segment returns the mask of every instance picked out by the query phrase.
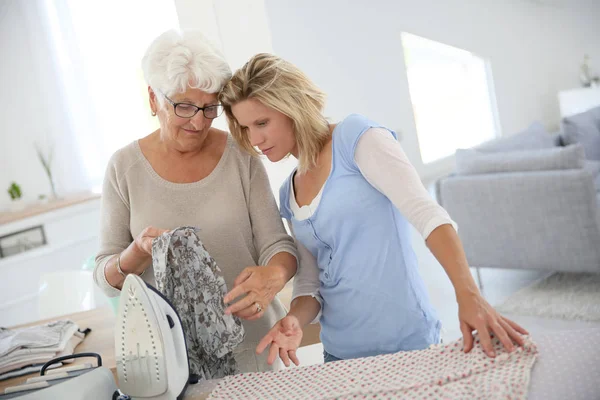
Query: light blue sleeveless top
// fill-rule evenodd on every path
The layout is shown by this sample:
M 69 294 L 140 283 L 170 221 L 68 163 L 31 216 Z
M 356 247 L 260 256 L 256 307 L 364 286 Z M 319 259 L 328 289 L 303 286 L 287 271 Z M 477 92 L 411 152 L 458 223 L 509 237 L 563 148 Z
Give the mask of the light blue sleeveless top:
M 294 218 L 289 206 L 290 183 L 295 171 L 289 176 L 280 189 L 281 217 L 291 220 L 295 237 L 315 256 L 318 264 L 320 281 L 320 293 L 323 299 L 321 340 L 327 352 L 342 359 L 370 356 L 401 351 L 422 349 L 439 342 L 440 323 L 431 304 L 424 284 L 418 272 L 417 259 L 411 246 L 410 225 L 388 198 L 368 183 L 354 161 L 355 148 L 361 135 L 370 128 L 381 126 L 360 115 L 352 114 L 334 128 L 332 143 L 332 165 L 330 174 L 324 186 L 320 203 L 311 217 L 300 221 Z

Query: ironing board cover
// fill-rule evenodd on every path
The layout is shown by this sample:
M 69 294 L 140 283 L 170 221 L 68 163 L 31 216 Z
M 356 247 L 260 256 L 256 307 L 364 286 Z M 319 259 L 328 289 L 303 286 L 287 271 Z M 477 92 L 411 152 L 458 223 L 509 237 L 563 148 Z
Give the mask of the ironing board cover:
M 512 353 L 507 353 L 498 340 L 494 338 L 494 345 L 497 355 L 495 359 L 487 358 L 476 336 L 475 348 L 466 355 L 461 349 L 463 339 L 444 345 L 433 345 L 429 349 L 327 363 L 320 365 L 294 368 L 273 372 L 241 374 L 222 379 L 208 399 L 357 399 L 519 399 L 526 399 L 531 371 L 537 355 L 536 345 L 527 337 L 525 347 L 519 347 Z
M 180 316 L 187 345 L 191 373 L 196 374 L 202 379 L 212 379 L 234 374 L 239 371 L 233 354 L 233 350 L 244 340 L 244 329 L 238 318 L 231 315 L 225 315 L 223 298 L 227 292 L 227 287 L 221 272 L 215 261 L 208 253 L 197 234 L 198 229 L 191 227 L 180 227 L 157 237 L 153 242 L 152 257 L 157 289 L 171 301 Z

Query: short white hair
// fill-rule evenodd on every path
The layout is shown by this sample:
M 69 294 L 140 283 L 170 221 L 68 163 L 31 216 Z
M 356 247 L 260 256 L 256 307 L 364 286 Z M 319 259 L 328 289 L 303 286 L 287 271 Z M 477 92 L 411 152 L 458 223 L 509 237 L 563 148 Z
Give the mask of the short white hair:
M 164 99 L 162 95 L 170 96 L 177 93 L 183 93 L 190 87 L 199 89 L 207 93 L 218 93 L 230 79 L 232 74 L 230 68 L 221 52 L 203 35 L 196 31 L 185 31 L 169 30 L 157 37 L 149 46 L 142 60 L 142 68 L 146 82 L 155 92 L 162 107 Z

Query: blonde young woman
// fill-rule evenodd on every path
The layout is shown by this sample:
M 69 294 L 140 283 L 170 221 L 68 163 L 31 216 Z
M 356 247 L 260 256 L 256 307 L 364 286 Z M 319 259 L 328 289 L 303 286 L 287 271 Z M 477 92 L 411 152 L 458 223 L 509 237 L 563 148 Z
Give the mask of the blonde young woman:
M 520 335 L 526 331 L 494 310 L 481 295 L 470 273 L 467 261 L 453 222 L 444 209 L 432 200 L 396 139 L 395 133 L 360 115 L 350 115 L 337 124 L 329 124 L 322 114 L 325 96 L 297 67 L 272 54 L 258 54 L 237 72 L 221 92 L 220 98 L 229 121 L 230 131 L 241 147 L 256 155 L 256 148 L 274 163 L 290 154 L 298 159 L 298 166 L 280 188 L 280 213 L 287 221 L 299 245 L 300 265 L 296 278 L 292 306 L 288 314 L 274 326 L 257 347 L 260 354 L 270 345 L 268 362 L 274 362 L 278 355 L 286 365 L 298 362 L 295 351 L 299 345 L 305 325 L 319 317 L 325 361 L 330 361 L 425 348 L 440 341 L 440 324 L 418 271 L 417 259 L 411 247 L 409 223 L 416 227 L 454 285 L 465 352 L 473 347 L 473 331 L 478 330 L 484 348 L 490 357 L 494 357 L 490 334 L 495 334 L 509 351 L 523 342 Z

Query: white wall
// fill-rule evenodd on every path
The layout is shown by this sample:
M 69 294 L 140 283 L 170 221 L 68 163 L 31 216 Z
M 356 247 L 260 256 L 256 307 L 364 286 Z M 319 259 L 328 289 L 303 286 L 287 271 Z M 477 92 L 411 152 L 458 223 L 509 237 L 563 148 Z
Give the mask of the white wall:
M 174 0 L 179 20 L 180 28 L 184 30 L 200 30 L 216 44 L 220 46 L 227 60 L 234 70 L 240 67 L 253 55 L 260 52 L 272 52 L 270 32 L 267 19 L 264 0 L 226 0 Z
M 270 28 L 268 22 L 264 0 L 226 0 L 174 0 L 178 14 L 181 29 L 200 30 L 216 44 L 219 45 L 232 69 L 240 68 L 252 56 L 261 52 L 273 52 Z M 276 200 L 279 200 L 278 191 L 281 184 L 297 164 L 293 156 L 276 164 L 272 163 L 265 159 L 264 162 Z M 222 129 L 227 129 L 225 117 L 223 116 L 214 122 L 213 126 Z
M 539 4 L 523 0 L 495 1 L 443 0 L 396 0 L 303 0 L 265 0 L 274 49 L 277 54 L 295 63 L 329 94 L 326 115 L 336 121 L 351 112 L 360 112 L 402 133 L 405 150 L 423 177 L 431 177 L 451 167 L 452 160 L 424 167 L 420 160 L 400 38 L 401 32 L 405 31 L 471 51 L 491 61 L 502 134 L 512 134 L 527 127 L 533 120 L 540 120 L 550 129 L 557 129 L 559 124 L 558 91 L 578 86 L 578 67 L 587 52 L 600 71 L 600 3 L 591 1 L 559 2 L 560 7 Z M 439 132 L 451 136 L 453 132 Z

